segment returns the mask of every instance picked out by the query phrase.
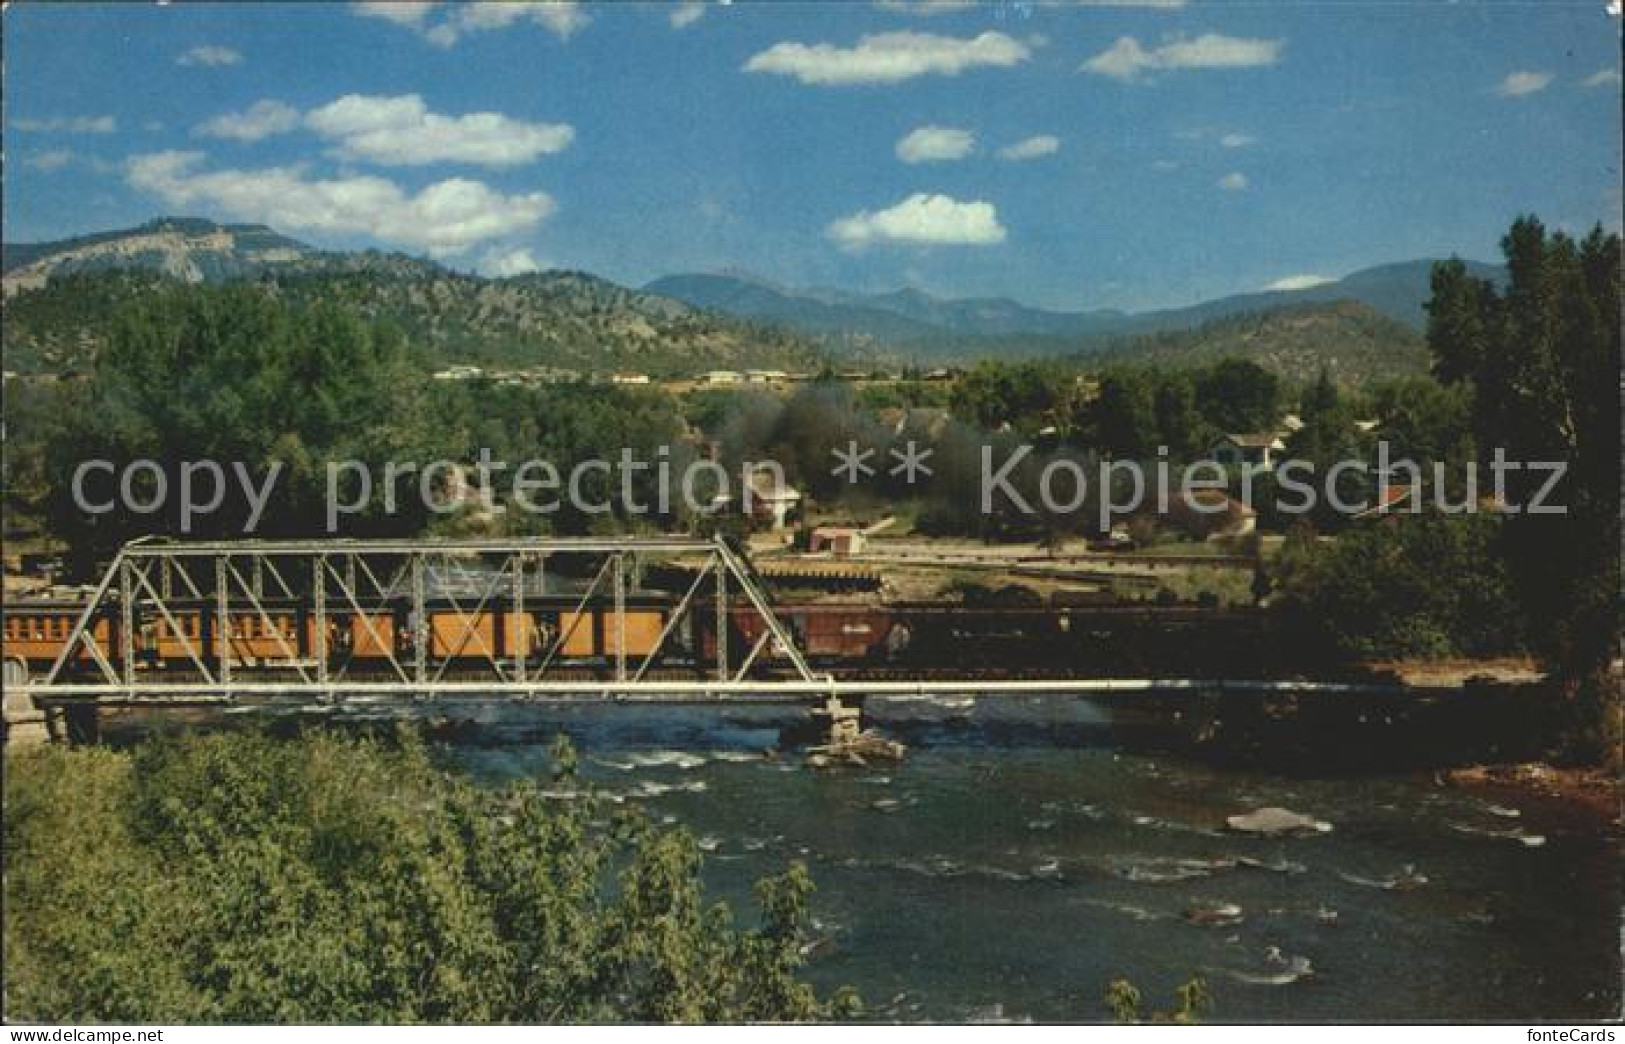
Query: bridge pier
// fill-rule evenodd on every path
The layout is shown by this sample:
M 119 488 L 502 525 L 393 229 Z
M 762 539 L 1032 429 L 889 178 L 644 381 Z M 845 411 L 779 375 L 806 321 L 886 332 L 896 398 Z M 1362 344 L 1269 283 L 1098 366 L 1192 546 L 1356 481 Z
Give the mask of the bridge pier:
M 818 729 L 822 730 L 826 742 L 809 749 L 808 764 L 813 767 L 825 767 L 836 761 L 862 765 L 875 758 L 901 760 L 905 752 L 903 745 L 862 728 L 861 706 L 844 702 L 838 694 L 832 692 L 826 696 L 824 703 L 814 708 L 810 713 Z
M 0 701 L 3 705 L 4 742 L 10 747 L 31 746 L 46 743 L 50 738 L 46 712 L 36 704 L 25 688 L 28 680 L 26 666 L 18 661 L 9 659 L 4 662 L 4 684 L 0 686 Z
M 811 713 L 827 731 L 827 745 L 833 748 L 848 746 L 856 742 L 862 734 L 861 721 L 861 707 L 843 703 L 838 695 L 831 693 L 822 705 L 815 707 Z

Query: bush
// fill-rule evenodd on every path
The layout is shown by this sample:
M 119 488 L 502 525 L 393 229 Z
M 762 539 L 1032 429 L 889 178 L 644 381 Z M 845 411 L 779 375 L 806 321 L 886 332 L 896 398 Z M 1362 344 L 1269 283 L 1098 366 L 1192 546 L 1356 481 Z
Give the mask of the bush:
M 635 812 L 600 821 L 604 810 L 567 778 L 573 757 L 563 750 L 564 779 L 483 791 L 434 767 L 417 736 L 404 730 L 394 743 L 320 732 L 289 741 L 244 732 L 154 741 L 129 753 L 56 747 L 7 754 L 4 887 L 6 1019 L 33 1022 L 526 1022 L 807 1020 L 835 1013 L 797 975 L 810 878 L 799 863 L 756 886 L 761 915 L 756 928 L 737 929 L 725 904 L 706 905 L 698 879 L 701 855 L 686 832 L 656 831 Z
M 1278 604 L 1291 623 L 1340 657 L 1364 659 L 1479 657 L 1522 652 L 1526 624 L 1500 551 L 1500 520 L 1490 516 L 1399 515 L 1380 523 L 1353 526 L 1329 545 L 1317 543 L 1310 529 L 1290 532 L 1275 562 L 1275 582 L 1283 597 Z

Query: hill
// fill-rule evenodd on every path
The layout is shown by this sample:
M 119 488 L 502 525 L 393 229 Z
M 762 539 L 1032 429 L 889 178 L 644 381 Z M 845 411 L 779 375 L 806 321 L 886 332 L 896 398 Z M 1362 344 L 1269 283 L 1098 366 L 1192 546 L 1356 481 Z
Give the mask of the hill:
M 169 284 L 250 280 L 269 292 L 313 304 L 334 303 L 400 327 L 438 365 L 457 363 L 514 368 L 544 367 L 589 373 L 632 368 L 656 374 L 685 374 L 704 369 L 761 367 L 814 371 L 824 363 L 824 352 L 806 337 L 734 317 L 704 312 L 677 300 L 621 286 L 585 273 L 555 270 L 495 280 L 457 272 L 431 261 L 381 252 L 322 252 L 258 226 L 223 226 L 195 219 L 161 219 L 138 228 L 55 243 L 7 247 L 5 350 L 8 369 L 24 372 L 58 372 L 86 367 L 107 336 L 121 304 Z
M 1431 259 L 1388 264 L 1358 271 L 1340 279 L 1306 288 L 1235 295 L 1180 308 L 1137 313 L 1102 310 L 1070 312 L 1036 309 L 1006 298 L 943 299 L 912 289 L 869 295 L 779 287 L 747 275 L 731 274 L 670 276 L 651 282 L 644 289 L 683 300 L 698 307 L 786 325 L 822 340 L 885 346 L 904 356 L 957 357 L 1069 354 L 1100 338 L 1192 329 L 1217 319 L 1312 304 L 1352 300 L 1419 332 L 1425 325 L 1424 303 L 1430 294 Z M 1469 262 L 1473 274 L 1498 281 L 1504 278 L 1502 266 Z
M 1192 329 L 1113 337 L 1074 358 L 1092 368 L 1119 362 L 1178 369 L 1205 366 L 1226 358 L 1247 359 L 1284 378 L 1308 383 L 1324 371 L 1340 384 L 1357 384 L 1373 378 L 1426 373 L 1431 358 L 1424 337 L 1414 328 L 1357 301 L 1336 301 L 1328 303 L 1308 303 L 1220 317 Z
M 41 288 L 53 276 L 126 268 L 152 269 L 187 282 L 231 278 L 312 259 L 320 255 L 310 247 L 261 225 L 223 225 L 197 218 L 160 218 L 133 229 L 105 232 L 59 241 L 34 244 L 5 244 L 1 249 L 4 295 L 8 298 L 23 290 Z

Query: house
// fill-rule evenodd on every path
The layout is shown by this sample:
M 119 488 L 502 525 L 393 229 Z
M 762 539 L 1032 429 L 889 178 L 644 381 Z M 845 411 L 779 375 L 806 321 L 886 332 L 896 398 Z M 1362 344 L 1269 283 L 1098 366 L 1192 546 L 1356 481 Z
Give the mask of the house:
M 746 379 L 748 383 L 757 384 L 773 384 L 782 383 L 788 380 L 788 374 L 783 370 L 753 369 L 746 371 Z
M 783 529 L 790 514 L 799 507 L 803 495 L 785 482 L 780 471 L 777 467 L 758 466 L 751 471 L 746 480 L 746 489 L 744 493 L 744 507 L 753 522 L 767 525 L 773 530 Z
M 810 553 L 827 553 L 837 557 L 848 557 L 862 554 L 865 546 L 865 531 L 854 526 L 818 526 L 811 531 L 808 547 Z
M 1419 510 L 1413 499 L 1413 495 L 1421 492 L 1411 484 L 1400 485 L 1399 484 L 1379 486 L 1376 501 L 1370 506 L 1352 516 L 1353 520 L 1362 520 L 1385 517 L 1401 512 L 1414 514 Z
M 1273 470 L 1279 458 L 1286 450 L 1285 443 L 1275 433 L 1228 433 L 1220 437 L 1210 449 L 1209 457 L 1227 468 L 1248 466 L 1267 471 Z
M 651 384 L 651 379 L 646 373 L 620 372 L 612 375 L 611 380 L 612 384 L 624 386 L 641 386 Z
M 742 383 L 744 377 L 739 371 L 723 370 L 706 372 L 700 379 L 702 383 L 710 385 L 736 385 Z
M 1211 540 L 1244 536 L 1257 531 L 1257 513 L 1250 505 L 1216 489 L 1193 489 L 1171 499 L 1169 515 L 1172 522 L 1190 536 Z

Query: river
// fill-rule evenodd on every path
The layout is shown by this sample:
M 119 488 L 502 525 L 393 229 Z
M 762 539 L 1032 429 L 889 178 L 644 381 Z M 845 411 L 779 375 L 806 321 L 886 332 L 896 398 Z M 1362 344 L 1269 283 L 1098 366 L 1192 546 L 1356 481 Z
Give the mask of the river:
M 547 771 L 549 738 L 560 730 L 576 739 L 585 778 L 700 839 L 708 887 L 748 917 L 751 881 L 800 858 L 814 874 L 817 936 L 808 974 L 822 987 L 858 986 L 874 1018 L 906 1020 L 1093 1021 L 1105 1017 L 1102 992 L 1113 977 L 1130 977 L 1154 1008 L 1167 1008 L 1175 986 L 1200 972 L 1216 998 L 1213 1020 L 1563 1020 L 1617 1017 L 1621 1006 L 1620 845 L 1618 834 L 1550 803 L 1486 797 L 1438 784 L 1426 774 L 1318 778 L 1216 768 L 1174 755 L 1123 746 L 1099 709 L 1075 698 L 999 699 L 941 704 L 871 702 L 868 721 L 911 745 L 904 762 L 863 768 L 808 769 L 795 756 L 764 757 L 794 709 L 629 707 L 489 711 L 471 741 L 444 748 L 446 761 L 488 783 Z M 1278 805 L 1326 822 L 1329 831 L 1266 839 L 1227 831 L 1226 816 Z

